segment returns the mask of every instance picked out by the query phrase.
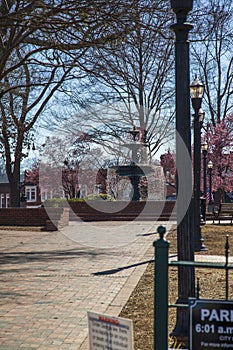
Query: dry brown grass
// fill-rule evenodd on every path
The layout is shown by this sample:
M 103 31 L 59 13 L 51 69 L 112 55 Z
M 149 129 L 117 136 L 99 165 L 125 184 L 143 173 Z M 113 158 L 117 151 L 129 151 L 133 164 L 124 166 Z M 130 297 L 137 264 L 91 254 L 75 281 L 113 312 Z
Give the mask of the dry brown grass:
M 120 316 L 132 319 L 134 326 L 134 346 L 135 350 L 153 350 L 153 314 L 154 296 L 153 292 L 154 276 L 154 264 L 150 263 L 121 313 Z M 202 227 L 202 236 L 208 251 L 204 253 L 196 253 L 196 254 L 219 255 L 225 255 L 225 249 L 226 235 L 229 235 L 230 250 L 233 243 L 233 225 L 206 225 Z M 202 269 L 204 268 L 195 270 L 195 277 L 200 279 L 201 294 L 201 298 L 216 299 L 223 299 L 225 295 L 225 271 L 217 269 Z M 174 303 L 177 298 L 177 269 L 173 267 L 169 269 L 169 303 Z M 176 230 L 175 228 L 168 233 L 167 238 L 170 242 L 170 254 L 176 253 Z M 169 308 L 169 333 L 174 329 L 176 316 L 176 312 L 174 308 Z M 229 278 L 229 297 L 233 300 L 233 270 Z

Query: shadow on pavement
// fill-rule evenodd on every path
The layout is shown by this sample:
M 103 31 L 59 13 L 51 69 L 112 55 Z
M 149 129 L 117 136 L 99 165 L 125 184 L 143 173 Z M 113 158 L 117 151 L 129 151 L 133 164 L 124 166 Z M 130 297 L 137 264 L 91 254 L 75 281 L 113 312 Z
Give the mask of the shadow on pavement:
M 91 257 L 95 257 L 101 255 L 106 255 L 106 253 L 99 251 L 94 250 L 92 251 L 72 249 L 73 250 L 65 250 L 59 251 L 61 250 L 48 251 L 26 252 L 14 252 L 0 253 L 0 263 L 1 265 L 6 264 L 18 264 L 30 262 L 41 261 L 59 260 L 64 259 L 74 259 L 78 257 L 84 257 L 82 256 Z
M 122 267 L 121 267 L 114 269 L 103 271 L 92 273 L 93 275 L 97 276 L 101 275 L 105 275 L 114 274 L 120 272 L 120 271 L 135 267 L 146 264 L 151 263 L 155 262 L 154 261 L 154 259 L 150 260 L 149 260 L 142 262 L 130 265 Z

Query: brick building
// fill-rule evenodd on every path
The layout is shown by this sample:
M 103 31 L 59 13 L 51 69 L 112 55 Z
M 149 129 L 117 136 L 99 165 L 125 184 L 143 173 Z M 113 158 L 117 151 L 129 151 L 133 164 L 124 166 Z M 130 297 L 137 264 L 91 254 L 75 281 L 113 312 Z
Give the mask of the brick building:
M 42 203 L 41 202 L 40 193 L 37 186 L 34 184 L 29 182 L 25 182 L 24 174 L 23 173 L 20 177 L 20 181 L 19 186 L 21 190 L 20 197 L 20 206 L 25 206 L 25 202 L 28 207 L 30 206 L 35 207 L 33 206 L 37 206 Z M 8 179 L 6 175 L 4 174 L 5 175 L 0 175 L 0 208 L 6 208 L 10 207 L 10 188 Z
M 6 175 L 0 175 L 0 208 L 6 208 L 10 206 L 10 191 L 8 179 Z

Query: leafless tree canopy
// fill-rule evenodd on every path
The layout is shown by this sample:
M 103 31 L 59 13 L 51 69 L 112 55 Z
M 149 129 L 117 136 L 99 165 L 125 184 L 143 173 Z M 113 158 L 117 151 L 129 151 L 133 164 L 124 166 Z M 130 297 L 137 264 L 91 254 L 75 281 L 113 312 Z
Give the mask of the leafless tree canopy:
M 145 138 L 151 156 L 156 153 L 160 146 L 168 140 L 174 128 L 172 121 L 173 115 L 174 70 L 173 41 L 169 26 L 173 21 L 169 0 L 116 0 L 109 2 L 102 0 L 31 0 L 0 0 L 0 152 L 4 159 L 11 188 L 12 205 L 18 205 L 20 164 L 23 157 L 27 156 L 27 148 L 30 144 L 31 134 L 34 126 L 57 92 L 69 92 L 83 112 L 80 119 L 85 131 L 92 130 L 92 134 L 97 136 L 97 144 L 112 137 L 121 139 L 120 128 L 126 129 L 135 124 L 142 130 L 146 131 Z M 206 114 L 214 125 L 233 111 L 233 75 L 232 71 L 233 61 L 232 49 L 233 35 L 233 5 L 231 0 L 194 1 L 194 8 L 190 21 L 194 23 L 195 27 L 191 35 L 192 74 L 197 73 L 206 85 L 205 103 Z M 83 113 L 87 116 L 83 122 Z
M 104 1 L 66 1 L 61 0 L 53 1 L 49 0 L 43 1 L 1 0 L 0 5 L 0 106 L 1 111 L 0 130 L 0 150 L 5 159 L 7 174 L 11 185 L 12 205 L 17 205 L 18 195 L 20 164 L 22 158 L 26 155 L 24 150 L 27 145 L 30 131 L 50 100 L 61 85 L 68 79 L 72 79 L 72 69 L 77 65 L 83 55 L 91 46 L 100 44 L 116 37 L 130 25 L 127 14 L 130 7 L 130 1 L 123 6 L 118 0 L 111 4 Z
M 205 102 L 204 106 L 207 116 L 213 125 L 218 123 L 233 111 L 233 54 L 232 50 L 233 34 L 233 2 L 230 0 L 214 0 L 208 1 L 198 0 L 196 3 L 196 11 L 193 12 L 193 20 L 195 27 L 192 36 L 191 52 L 193 56 L 193 74 L 197 73 L 203 81 L 205 85 Z
M 76 118 L 76 125 L 91 133 L 97 142 L 104 144 L 110 137 L 122 139 L 122 131 L 130 130 L 134 124 L 144 132 L 147 147 L 150 158 L 154 155 L 162 145 L 166 143 L 174 134 L 173 114 L 174 108 L 174 97 L 173 42 L 169 28 L 172 17 L 168 1 L 162 0 L 158 1 L 135 1 L 131 11 L 131 30 L 122 34 L 118 37 L 91 48 L 85 54 L 85 60 L 82 68 L 89 74 L 80 89 L 70 89 L 71 100 L 83 110 L 72 119 L 72 126 Z M 87 115 L 84 122 L 83 114 Z

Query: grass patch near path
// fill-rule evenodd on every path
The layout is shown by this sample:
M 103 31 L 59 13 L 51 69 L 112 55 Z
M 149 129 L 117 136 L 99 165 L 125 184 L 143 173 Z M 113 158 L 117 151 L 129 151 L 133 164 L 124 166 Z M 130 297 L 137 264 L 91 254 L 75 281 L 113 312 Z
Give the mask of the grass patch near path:
M 153 344 L 154 298 L 154 263 L 149 263 L 144 273 L 119 316 L 131 319 L 134 325 L 134 350 L 153 350 Z M 233 225 L 215 225 L 206 225 L 202 227 L 202 235 L 205 245 L 209 251 L 194 253 L 198 255 L 225 255 L 225 249 L 226 235 L 229 235 L 230 253 L 233 252 Z M 225 293 L 225 271 L 218 269 L 202 269 L 195 270 L 195 279 L 200 278 L 200 297 L 211 299 L 224 299 Z M 169 268 L 169 303 L 174 303 L 177 299 L 177 268 L 172 268 Z M 174 228 L 167 233 L 167 240 L 170 241 L 170 248 L 169 253 L 174 255 L 177 251 L 177 245 L 176 228 Z M 176 318 L 176 310 L 172 307 L 169 311 L 169 333 L 174 329 Z M 229 298 L 233 299 L 233 271 L 230 269 L 229 278 Z

